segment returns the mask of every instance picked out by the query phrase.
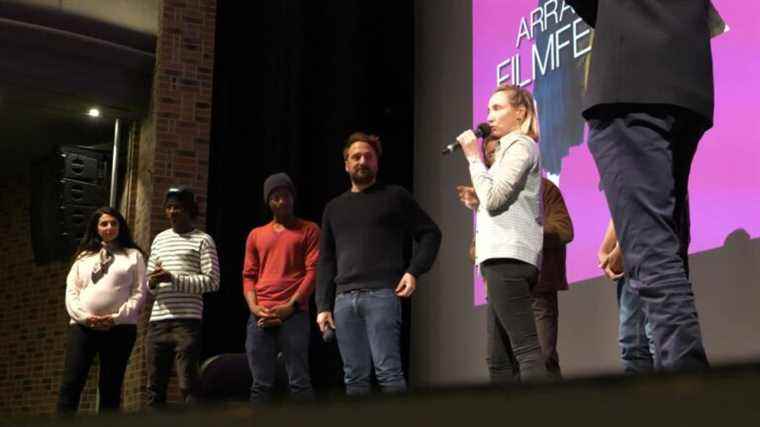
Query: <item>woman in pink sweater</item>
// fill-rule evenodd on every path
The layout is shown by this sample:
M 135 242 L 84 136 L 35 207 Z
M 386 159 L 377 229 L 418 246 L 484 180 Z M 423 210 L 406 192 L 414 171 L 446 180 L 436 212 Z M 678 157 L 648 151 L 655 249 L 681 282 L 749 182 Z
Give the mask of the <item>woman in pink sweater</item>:
M 67 346 L 63 377 L 58 402 L 58 413 L 76 413 L 90 367 L 96 354 L 99 356 L 99 411 L 119 409 L 124 374 L 136 337 L 136 325 L 146 292 L 145 262 L 142 251 L 133 240 L 125 220 L 121 214 L 113 208 L 104 207 L 95 211 L 90 218 L 83 238 L 74 256 L 74 261 L 67 278 L 66 289 L 66 308 L 71 319 L 67 335 Z

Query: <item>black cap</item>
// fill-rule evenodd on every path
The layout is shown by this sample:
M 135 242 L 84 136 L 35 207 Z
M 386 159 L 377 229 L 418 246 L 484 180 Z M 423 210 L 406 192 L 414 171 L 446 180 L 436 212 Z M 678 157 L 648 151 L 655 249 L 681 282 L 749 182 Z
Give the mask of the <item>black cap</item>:
M 173 186 L 168 189 L 165 197 L 165 201 L 168 201 L 171 197 L 183 203 L 195 204 L 195 197 L 193 191 L 189 187 L 185 186 Z
M 296 194 L 294 185 L 292 181 L 289 176 L 285 173 L 277 173 L 269 176 L 265 181 L 263 187 L 263 192 L 264 202 L 266 205 L 269 201 L 269 198 L 272 192 L 277 188 L 284 187 L 288 188 L 293 196 Z

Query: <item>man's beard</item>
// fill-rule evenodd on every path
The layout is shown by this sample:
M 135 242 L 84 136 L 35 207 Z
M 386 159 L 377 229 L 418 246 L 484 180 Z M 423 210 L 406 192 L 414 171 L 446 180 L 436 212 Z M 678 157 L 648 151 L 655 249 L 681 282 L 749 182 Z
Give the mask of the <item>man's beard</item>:
M 359 185 L 363 185 L 370 184 L 375 178 L 375 174 L 370 168 L 366 167 L 358 167 L 354 168 L 350 176 L 352 182 Z

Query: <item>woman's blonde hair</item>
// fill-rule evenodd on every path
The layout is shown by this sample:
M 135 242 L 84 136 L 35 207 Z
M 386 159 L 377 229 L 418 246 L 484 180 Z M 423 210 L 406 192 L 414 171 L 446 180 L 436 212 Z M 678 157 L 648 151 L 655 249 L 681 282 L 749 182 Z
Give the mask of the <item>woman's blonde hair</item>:
M 501 84 L 493 91 L 492 95 L 499 92 L 506 92 L 510 105 L 514 108 L 524 107 L 526 114 L 524 119 L 520 125 L 520 131 L 524 134 L 530 137 L 537 142 L 540 136 L 540 132 L 536 104 L 532 95 L 528 90 L 512 84 Z

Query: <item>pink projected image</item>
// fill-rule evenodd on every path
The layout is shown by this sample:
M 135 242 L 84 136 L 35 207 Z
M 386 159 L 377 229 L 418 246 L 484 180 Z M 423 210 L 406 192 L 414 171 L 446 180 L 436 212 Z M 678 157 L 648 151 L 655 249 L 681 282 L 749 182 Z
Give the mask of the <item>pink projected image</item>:
M 574 223 L 576 239 L 568 246 L 567 259 L 568 280 L 572 283 L 600 276 L 602 272 L 597 268 L 596 253 L 609 218 L 606 202 L 600 189 L 597 169 L 586 145 L 585 125 L 581 116 L 581 100 L 587 63 L 593 53 L 591 47 L 593 32 L 563 0 L 473 0 L 473 125 L 485 120 L 487 99 L 498 83 L 513 83 L 530 88 L 535 95 L 540 116 L 542 166 L 547 177 L 559 185 Z M 760 122 L 754 116 L 757 112 L 757 96 L 760 92 L 760 57 L 754 48 L 760 44 L 760 29 L 753 21 L 760 8 L 751 2 L 712 0 L 715 6 L 730 27 L 729 31 L 712 40 L 715 83 L 715 109 L 714 126 L 702 139 L 692 167 L 690 186 L 692 233 L 690 254 L 721 247 L 729 234 L 741 229 L 755 239 L 760 233 Z M 474 302 L 479 305 L 485 302 L 482 279 L 475 271 Z

